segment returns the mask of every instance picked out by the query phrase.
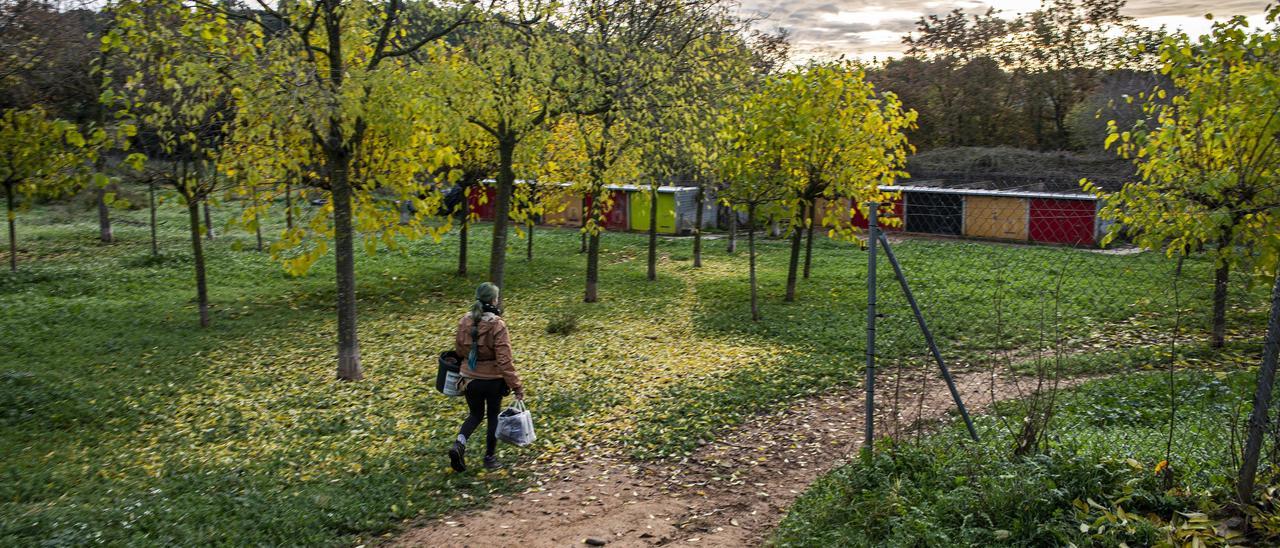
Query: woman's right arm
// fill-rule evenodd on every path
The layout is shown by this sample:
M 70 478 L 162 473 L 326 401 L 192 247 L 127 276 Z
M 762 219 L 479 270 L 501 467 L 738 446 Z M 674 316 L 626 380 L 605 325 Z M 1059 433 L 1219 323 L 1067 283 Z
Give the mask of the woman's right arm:
M 499 369 L 506 383 L 512 390 L 517 400 L 524 400 L 524 391 L 520 378 L 514 367 L 512 350 L 507 329 L 505 323 L 501 323 L 498 331 L 494 333 L 494 345 L 495 359 Z

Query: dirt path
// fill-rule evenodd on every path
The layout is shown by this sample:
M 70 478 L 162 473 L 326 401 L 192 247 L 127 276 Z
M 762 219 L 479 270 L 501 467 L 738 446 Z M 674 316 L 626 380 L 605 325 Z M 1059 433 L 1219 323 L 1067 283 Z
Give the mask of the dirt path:
M 863 436 L 861 389 L 836 391 L 800 401 L 783 411 L 757 416 L 686 458 L 677 461 L 642 463 L 619 458 L 604 457 L 574 462 L 550 462 L 540 474 L 545 478 L 523 493 L 496 498 L 490 507 L 447 516 L 421 524 L 393 541 L 398 546 L 540 547 L 597 545 L 622 546 L 686 545 L 735 547 L 761 545 L 785 514 L 787 507 L 818 477 L 857 453 Z M 895 384 L 900 388 L 899 425 L 946 420 L 952 408 L 950 395 L 940 378 L 905 377 L 899 385 L 890 373 L 878 378 L 877 429 L 891 434 Z M 962 396 L 972 413 L 989 408 L 992 390 L 990 374 L 970 374 L 956 377 Z M 1018 396 L 1011 377 L 996 378 L 995 391 L 999 400 Z M 1025 378 L 1019 380 L 1024 392 L 1031 383 Z

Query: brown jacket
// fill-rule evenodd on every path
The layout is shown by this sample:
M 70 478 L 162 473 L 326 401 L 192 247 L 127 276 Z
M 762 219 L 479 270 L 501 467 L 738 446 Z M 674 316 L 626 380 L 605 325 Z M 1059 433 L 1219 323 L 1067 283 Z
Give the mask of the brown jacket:
M 461 377 L 475 379 L 504 379 L 509 388 L 518 396 L 523 396 L 523 388 L 519 377 L 514 367 L 512 351 L 508 331 L 504 321 L 498 316 L 488 312 L 482 316 L 478 329 L 478 345 L 476 369 L 471 370 L 467 362 L 472 343 L 471 331 L 473 320 L 469 312 L 460 319 L 455 338 L 455 350 L 462 362 L 460 371 Z

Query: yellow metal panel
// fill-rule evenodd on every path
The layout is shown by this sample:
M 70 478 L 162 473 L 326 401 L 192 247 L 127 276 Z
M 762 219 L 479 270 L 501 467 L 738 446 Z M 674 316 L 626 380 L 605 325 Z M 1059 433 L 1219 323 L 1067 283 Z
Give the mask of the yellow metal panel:
M 1026 240 L 1028 236 L 1028 204 L 1026 199 L 988 196 L 971 196 L 965 196 L 965 227 L 964 232 L 966 236 L 975 237 L 1014 240 Z
M 582 197 L 565 193 L 564 198 L 565 204 L 563 210 L 550 214 L 545 216 L 545 223 L 551 225 L 575 227 L 580 226 L 582 221 Z
M 815 202 L 815 206 L 818 211 L 817 221 L 820 228 L 823 223 L 824 217 L 829 213 L 827 208 L 833 208 L 830 213 L 834 213 L 842 225 L 847 225 L 852 222 L 852 213 L 853 207 L 850 199 L 846 198 L 839 198 L 833 203 L 822 197 L 818 197 Z M 825 230 L 818 230 L 818 232 L 825 232 Z

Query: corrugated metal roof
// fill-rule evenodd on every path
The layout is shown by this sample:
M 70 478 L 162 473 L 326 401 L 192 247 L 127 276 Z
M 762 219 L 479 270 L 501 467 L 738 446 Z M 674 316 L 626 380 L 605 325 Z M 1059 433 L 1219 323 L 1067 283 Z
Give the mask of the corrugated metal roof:
M 612 190 L 635 191 L 643 190 L 647 191 L 651 188 L 646 185 L 605 185 L 605 189 Z M 682 186 L 659 186 L 658 191 L 662 193 L 685 192 L 695 192 L 698 187 Z M 490 185 L 495 184 L 496 180 L 492 178 L 481 180 L 483 184 Z M 573 183 L 561 182 L 559 183 L 546 183 L 565 187 L 572 186 Z M 522 184 L 527 181 L 523 179 L 516 179 L 515 184 Z
M 912 181 L 912 185 L 904 185 L 882 186 L 878 189 L 888 192 L 897 192 L 901 191 L 961 195 L 995 196 L 1021 198 L 1047 198 L 1098 201 L 1097 196 L 1083 193 L 1043 192 L 1034 192 L 1018 190 L 996 190 L 960 188 L 945 186 L 929 186 L 919 185 L 917 181 Z

